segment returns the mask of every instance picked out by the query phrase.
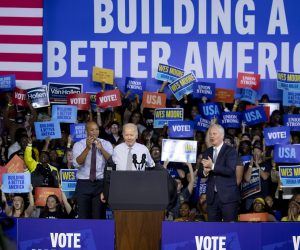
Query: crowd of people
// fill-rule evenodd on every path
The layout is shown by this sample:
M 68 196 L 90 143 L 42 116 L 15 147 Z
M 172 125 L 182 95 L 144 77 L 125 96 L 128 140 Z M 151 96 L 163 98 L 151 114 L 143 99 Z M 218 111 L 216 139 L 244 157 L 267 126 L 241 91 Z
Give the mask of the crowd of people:
M 142 108 L 140 96 L 133 96 L 127 93 L 123 96 L 121 107 L 84 111 L 78 110 L 77 123 L 86 123 L 87 138 L 74 143 L 68 123 L 61 123 L 62 138 L 56 139 L 36 140 L 34 128 L 34 121 L 49 121 L 56 118 L 51 116 L 51 107 L 34 109 L 29 100 L 26 107 L 17 107 L 11 103 L 11 94 L 5 93 L 1 98 L 0 137 L 0 165 L 5 166 L 16 154 L 24 160 L 24 172 L 31 173 L 32 191 L 28 194 L 14 194 L 2 193 L 1 205 L 4 215 L 11 217 L 102 219 L 104 220 L 109 207 L 104 190 L 104 171 L 108 163 L 115 164 L 116 170 L 141 170 L 155 168 L 168 171 L 170 178 L 169 185 L 170 201 L 166 211 L 166 220 L 183 221 L 238 221 L 239 214 L 248 213 L 269 213 L 269 221 L 300 221 L 300 193 L 298 188 L 282 188 L 278 173 L 278 165 L 273 159 L 273 147 L 264 145 L 263 128 L 283 125 L 282 117 L 283 113 L 300 114 L 300 109 L 295 107 L 287 108 L 282 107 L 272 112 L 269 121 L 251 126 L 242 123 L 240 128 L 223 128 L 217 119 L 212 119 L 210 127 L 206 132 L 194 130 L 194 138 L 188 138 L 197 141 L 197 163 L 161 162 L 162 141 L 169 138 L 167 125 L 162 128 L 153 128 L 154 109 Z M 77 169 L 75 197 L 67 198 L 62 190 L 62 200 L 55 195 L 50 195 L 47 199 L 45 207 L 36 207 L 34 201 L 35 187 L 60 187 L 60 169 Z M 167 108 L 184 108 L 184 120 L 193 120 L 199 113 L 198 104 L 210 102 L 205 98 L 194 100 L 190 94 L 178 102 L 172 94 L 167 101 Z M 241 199 L 241 185 L 250 181 L 254 169 L 259 169 L 260 191 Z M 221 104 L 222 112 L 233 111 L 245 111 L 247 102 L 235 100 L 234 104 Z M 291 132 L 291 144 L 299 144 L 300 138 L 299 132 Z M 138 169 L 132 158 L 137 157 L 136 162 L 141 162 L 142 156 L 145 163 L 144 169 Z M 263 95 L 260 102 L 270 102 L 267 95 Z

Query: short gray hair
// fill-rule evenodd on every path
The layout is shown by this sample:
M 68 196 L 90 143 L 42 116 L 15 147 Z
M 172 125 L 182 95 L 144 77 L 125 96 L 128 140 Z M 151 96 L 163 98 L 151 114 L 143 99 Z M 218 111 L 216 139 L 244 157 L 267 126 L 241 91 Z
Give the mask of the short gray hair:
M 124 135 L 124 131 L 127 129 L 132 130 L 135 132 L 137 138 L 138 136 L 138 129 L 136 125 L 132 123 L 127 123 L 123 125 L 123 133 Z
M 225 135 L 225 131 L 223 127 L 221 125 L 217 124 L 212 124 L 214 125 L 211 125 L 209 129 L 214 128 L 218 129 L 221 134 L 221 135 L 224 140 Z

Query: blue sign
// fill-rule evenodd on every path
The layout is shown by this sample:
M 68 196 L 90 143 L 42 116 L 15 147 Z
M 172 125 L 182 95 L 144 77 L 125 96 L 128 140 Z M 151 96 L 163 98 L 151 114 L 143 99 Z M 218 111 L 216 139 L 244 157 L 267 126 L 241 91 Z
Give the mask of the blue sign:
M 207 119 L 211 120 L 211 119 L 219 117 L 221 114 L 221 112 L 220 107 L 218 103 L 214 103 L 210 102 L 208 103 L 204 103 L 199 105 L 199 110 L 201 114 L 202 115 Z
M 201 131 L 206 132 L 208 129 L 210 125 L 210 120 L 208 120 L 204 118 L 201 117 L 201 115 L 197 115 L 194 120 L 194 129 L 198 131 Z
M 16 86 L 16 79 L 15 75 L 7 75 L 3 76 L 0 76 L 0 92 L 9 92 L 14 90 Z
M 24 250 L 27 249 L 91 249 L 95 250 L 97 249 L 114 250 L 114 220 L 80 220 L 60 219 L 56 220 L 50 219 L 33 219 L 27 218 L 26 220 L 18 219 L 18 249 Z
M 300 187 L 300 166 L 298 165 L 296 166 L 279 166 L 279 174 L 281 183 L 283 187 Z
M 77 169 L 61 169 L 60 172 L 61 187 L 62 191 L 75 191 L 77 180 L 76 182 L 76 177 Z
M 82 139 L 86 138 L 86 124 L 84 123 L 81 123 L 77 124 L 70 124 L 70 133 L 74 141 L 75 142 L 76 142 Z
M 146 87 L 146 79 L 140 78 L 138 78 L 126 77 L 125 86 L 125 92 L 127 93 L 129 90 L 131 94 L 136 95 L 142 96 L 143 95 L 143 91 L 145 91 Z
M 192 138 L 194 135 L 194 122 L 192 121 L 169 121 L 168 123 L 169 133 L 169 137 L 172 138 Z
M 27 95 L 29 100 L 30 98 L 33 108 L 38 108 L 50 106 L 48 92 L 47 85 L 41 85 L 43 86 L 32 88 L 27 90 Z
M 252 195 L 261 191 L 260 174 L 260 169 L 256 168 L 257 169 L 252 169 L 251 177 L 249 181 L 250 182 L 242 182 L 241 185 L 241 198 L 244 199 Z
M 153 127 L 156 128 L 163 128 L 163 127 L 168 125 L 168 121 L 182 121 L 184 117 L 184 112 L 183 108 L 158 108 L 160 109 L 155 109 L 154 116 L 154 120 Z
M 196 98 L 200 98 L 204 96 L 208 98 L 209 99 L 213 99 L 215 96 L 215 83 L 201 82 L 195 82 L 193 86 L 193 97 Z
M 264 130 L 263 132 L 266 146 L 269 146 L 277 144 L 289 144 L 290 142 L 290 128 L 288 127 L 270 127 L 268 128 L 264 128 Z
M 190 74 L 185 75 L 182 77 L 169 84 L 168 86 L 178 101 L 182 99 L 184 95 L 187 95 L 193 92 L 193 85 L 196 81 L 196 79 L 193 73 L 188 73 Z
M 279 144 L 281 145 L 276 144 L 274 147 L 274 161 L 277 163 L 296 163 L 296 164 L 300 162 L 300 144 L 284 145 Z
M 45 122 L 34 122 L 35 130 L 37 139 L 39 140 L 43 140 L 49 137 L 52 139 L 62 138 L 61 137 L 61 133 L 60 124 L 57 122 L 47 121 Z
M 288 106 L 286 107 L 293 106 L 300 107 L 300 91 L 297 92 L 293 91 L 283 91 L 283 106 Z M 300 83 L 297 84 L 300 86 Z
M 252 156 L 250 155 L 244 155 L 240 157 L 243 164 L 243 166 L 244 166 L 251 161 Z
M 184 70 L 181 69 L 176 67 L 160 63 L 158 67 L 157 73 L 156 75 L 156 79 L 162 81 L 172 82 L 180 78 L 184 75 Z
M 267 121 L 267 118 L 263 107 L 259 107 L 255 108 L 252 108 L 244 111 L 243 114 L 243 121 L 249 126 L 251 126 L 257 124 L 262 123 Z
M 52 119 L 62 123 L 76 123 L 77 119 L 77 106 L 69 105 L 53 105 L 52 108 Z
M 221 116 L 221 123 L 224 128 L 239 128 L 241 127 L 241 123 L 242 115 L 240 112 L 223 112 Z
M 277 75 L 277 88 L 282 90 L 291 91 L 300 91 L 300 74 L 288 72 L 278 72 Z
M 2 180 L 3 184 L 2 185 L 2 191 L 5 193 L 27 193 L 31 191 L 31 177 L 30 173 L 5 173 L 4 175 L 3 173 Z
M 300 129 L 300 114 L 296 115 L 298 114 L 293 114 L 289 115 L 285 114 L 283 116 L 283 124 L 286 126 L 290 127 L 290 130 L 293 131 L 299 131 Z
M 241 88 L 240 95 L 240 100 L 249 102 L 253 104 L 257 103 L 256 102 L 257 91 L 256 93 L 256 91 L 250 88 L 243 88 L 242 90 Z
M 192 223 L 182 222 L 170 222 L 164 221 L 162 224 L 162 250 L 179 250 L 221 249 L 240 249 L 244 250 L 263 249 L 299 249 L 300 238 L 299 233 L 299 223 L 286 223 L 282 222 L 278 223 L 247 223 L 243 222 L 237 223 L 218 223 L 214 222 L 201 224 L 199 226 L 199 222 Z

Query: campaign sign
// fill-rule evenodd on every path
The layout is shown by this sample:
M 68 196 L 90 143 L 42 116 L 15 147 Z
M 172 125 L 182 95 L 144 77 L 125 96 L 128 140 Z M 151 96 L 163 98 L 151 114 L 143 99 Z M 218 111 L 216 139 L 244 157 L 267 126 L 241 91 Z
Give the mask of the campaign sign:
M 212 119 L 220 116 L 221 114 L 221 112 L 220 107 L 218 103 L 208 102 L 210 103 L 203 103 L 199 105 L 199 110 L 201 114 L 202 115 L 207 119 L 211 120 Z
M 300 74 L 295 73 L 283 72 L 277 72 L 277 88 L 279 89 L 291 91 L 300 91 Z
M 228 249 L 251 250 L 262 249 L 266 250 L 283 249 L 299 249 L 300 236 L 299 235 L 299 223 L 282 222 L 278 223 L 258 223 L 238 222 L 240 223 L 224 222 L 220 223 L 216 222 L 212 222 L 199 225 L 199 222 L 192 223 L 190 222 L 184 222 L 162 221 L 162 250 L 203 250 L 209 250 L 207 249 L 215 250 Z
M 249 182 L 242 182 L 241 187 L 241 198 L 244 199 L 252 195 L 261 191 L 260 174 L 260 169 L 256 168 L 258 169 L 252 169 L 251 177 Z
M 50 82 L 48 83 L 49 99 L 51 103 L 66 103 L 67 101 L 67 96 L 68 94 L 81 93 L 83 92 L 83 85 L 81 84 L 76 84 L 74 83 L 70 84 L 54 83 Z
M 290 127 L 290 130 L 293 131 L 300 131 L 300 114 L 295 114 L 287 115 L 289 114 L 284 114 L 283 117 L 283 124 L 286 126 Z
M 171 83 L 172 82 L 176 80 L 184 75 L 184 70 L 176 67 L 160 63 L 158 67 L 157 73 L 156 75 L 156 79 L 162 81 L 167 81 Z
M 187 140 L 164 139 L 163 139 L 162 146 L 162 152 L 161 159 L 162 161 L 179 162 L 183 162 L 196 163 L 197 151 L 197 141 Z
M 22 106 L 27 106 L 27 90 L 21 89 L 17 87 L 16 87 L 13 93 L 13 96 L 12 101 L 15 105 Z
M 144 108 L 154 108 L 152 109 L 159 108 L 165 108 L 166 106 L 166 94 L 162 93 L 150 92 L 143 92 L 143 95 L 142 104 Z
M 300 187 L 300 165 L 296 165 L 294 166 L 279 166 L 279 174 L 281 182 L 283 187 Z
M 300 107 L 300 91 L 297 92 L 293 91 L 285 91 L 284 89 L 283 94 L 283 106 L 288 106 L 286 107 L 293 106 Z M 300 83 L 297 84 L 300 85 Z
M 75 141 L 73 142 L 76 142 L 82 139 L 86 138 L 86 123 L 82 123 L 76 124 L 76 123 L 74 124 L 70 124 L 70 135 L 71 135 L 73 140 Z
M 101 108 L 108 108 L 120 106 L 122 105 L 120 92 L 117 88 L 116 90 L 113 90 L 101 92 L 97 93 L 96 98 L 96 102 L 98 107 Z
M 110 69 L 95 67 L 94 65 L 93 69 L 92 78 L 94 82 L 96 82 L 108 84 L 112 85 L 114 82 L 114 70 Z
M 61 187 L 62 191 L 75 191 L 76 185 L 76 177 L 77 169 L 61 169 L 60 172 Z
M 208 120 L 204 118 L 200 115 L 197 115 L 194 119 L 194 129 L 198 131 L 201 131 L 206 132 L 208 129 L 210 125 L 210 120 Z
M 245 73 L 239 72 L 238 75 L 237 84 L 237 88 L 242 88 L 240 89 L 246 88 L 250 88 L 256 90 L 258 90 L 260 85 L 260 74 L 255 74 Z
M 50 219 L 33 219 L 27 218 L 26 220 L 22 219 L 18 220 L 18 249 L 22 250 L 29 249 L 39 249 L 41 250 L 50 249 L 54 250 L 59 249 L 84 249 L 95 250 L 97 249 L 114 250 L 114 220 L 92 220 L 60 219 L 56 220 Z
M 194 122 L 192 121 L 169 121 L 168 123 L 169 133 L 169 137 L 172 138 L 192 138 L 194 135 Z
M 193 97 L 196 98 L 200 98 L 204 96 L 208 98 L 209 99 L 213 99 L 215 96 L 215 83 L 201 82 L 195 82 L 193 86 Z
M 285 145 L 277 144 L 274 147 L 274 161 L 277 163 L 296 163 L 296 164 L 300 162 L 300 144 Z
M 90 104 L 91 108 L 94 112 L 98 112 L 97 111 L 98 107 L 97 109 L 96 98 L 96 93 L 88 92 L 87 92 L 90 96 Z
M 89 110 L 90 108 L 90 95 L 86 93 L 81 93 L 77 94 L 68 94 L 67 97 L 67 104 L 70 105 L 75 105 L 77 108 L 77 110 Z
M 62 200 L 61 196 L 61 192 L 60 188 L 46 187 L 35 187 L 35 191 L 34 196 L 35 205 L 38 206 L 44 207 L 46 204 L 47 197 L 54 194 L 58 197 L 60 201 Z
M 53 105 L 52 108 L 52 119 L 59 122 L 64 123 L 76 123 L 77 119 L 77 108 L 76 106 L 68 105 Z
M 264 128 L 263 132 L 266 146 L 269 146 L 277 144 L 289 144 L 290 142 L 290 128 L 285 126 L 283 127 L 274 127 Z
M 248 88 L 243 88 L 245 89 L 241 89 L 240 96 L 240 100 L 249 102 L 253 104 L 257 103 L 256 102 L 256 100 L 257 92 L 255 90 Z
M 231 89 L 217 88 L 215 90 L 215 99 L 214 97 L 213 102 L 229 103 L 233 103 L 234 101 L 235 91 Z
M 190 74 L 185 75 L 182 77 L 169 84 L 168 86 L 178 101 L 182 99 L 184 95 L 187 95 L 193 92 L 193 85 L 196 81 L 196 79 L 193 73 L 188 73 Z
M 5 76 L 0 76 L 0 92 L 10 92 L 14 90 L 16 86 L 16 76 L 14 75 L 3 75 Z
M 62 138 L 61 137 L 61 133 L 60 124 L 56 121 L 57 122 L 47 121 L 45 122 L 34 122 L 35 130 L 37 139 L 39 140 L 43 140 L 49 137 L 52 139 Z
M 243 114 L 243 121 L 249 126 L 265 122 L 267 121 L 267 118 L 264 109 L 264 107 L 255 107 L 257 108 L 252 108 L 244 111 Z
M 131 94 L 136 94 L 141 96 L 146 87 L 146 79 L 140 78 L 126 77 L 125 84 L 125 92 L 127 93 L 129 90 Z
M 168 125 L 168 121 L 182 121 L 184 116 L 184 109 L 182 108 L 158 108 L 160 109 L 155 109 L 154 116 L 154 120 L 153 127 L 156 128 L 162 128 L 166 125 Z
M 244 155 L 239 158 L 241 159 L 243 166 L 244 166 L 251 161 L 252 156 L 250 155 Z
M 12 158 L 5 166 L 7 168 L 7 172 L 10 173 L 23 173 L 24 171 L 24 160 L 17 155 L 14 155 Z
M 27 96 L 30 101 L 31 99 L 32 107 L 34 108 L 38 108 L 47 107 L 50 105 L 49 100 L 47 85 L 42 85 L 42 86 L 29 89 L 27 89 Z
M 30 173 L 4 173 L 2 179 L 3 183 L 2 187 L 2 191 L 5 193 L 27 193 L 31 191 L 31 177 Z
M 224 128 L 240 128 L 241 126 L 242 113 L 238 112 L 223 112 L 221 116 L 221 123 Z
M 7 167 L 3 166 L 0 166 L 0 187 L 2 184 L 2 177 L 4 173 L 7 173 Z

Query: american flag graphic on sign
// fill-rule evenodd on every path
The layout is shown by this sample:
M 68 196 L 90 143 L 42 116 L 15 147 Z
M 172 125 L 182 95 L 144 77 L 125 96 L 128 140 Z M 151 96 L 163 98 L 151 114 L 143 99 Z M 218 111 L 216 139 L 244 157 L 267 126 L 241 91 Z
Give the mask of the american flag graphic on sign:
M 23 89 L 25 89 L 40 86 L 42 83 L 42 63 L 43 59 L 42 55 L 43 33 L 43 0 L 0 0 L 0 75 L 8 75 L 15 74 L 16 78 L 16 85 Z

